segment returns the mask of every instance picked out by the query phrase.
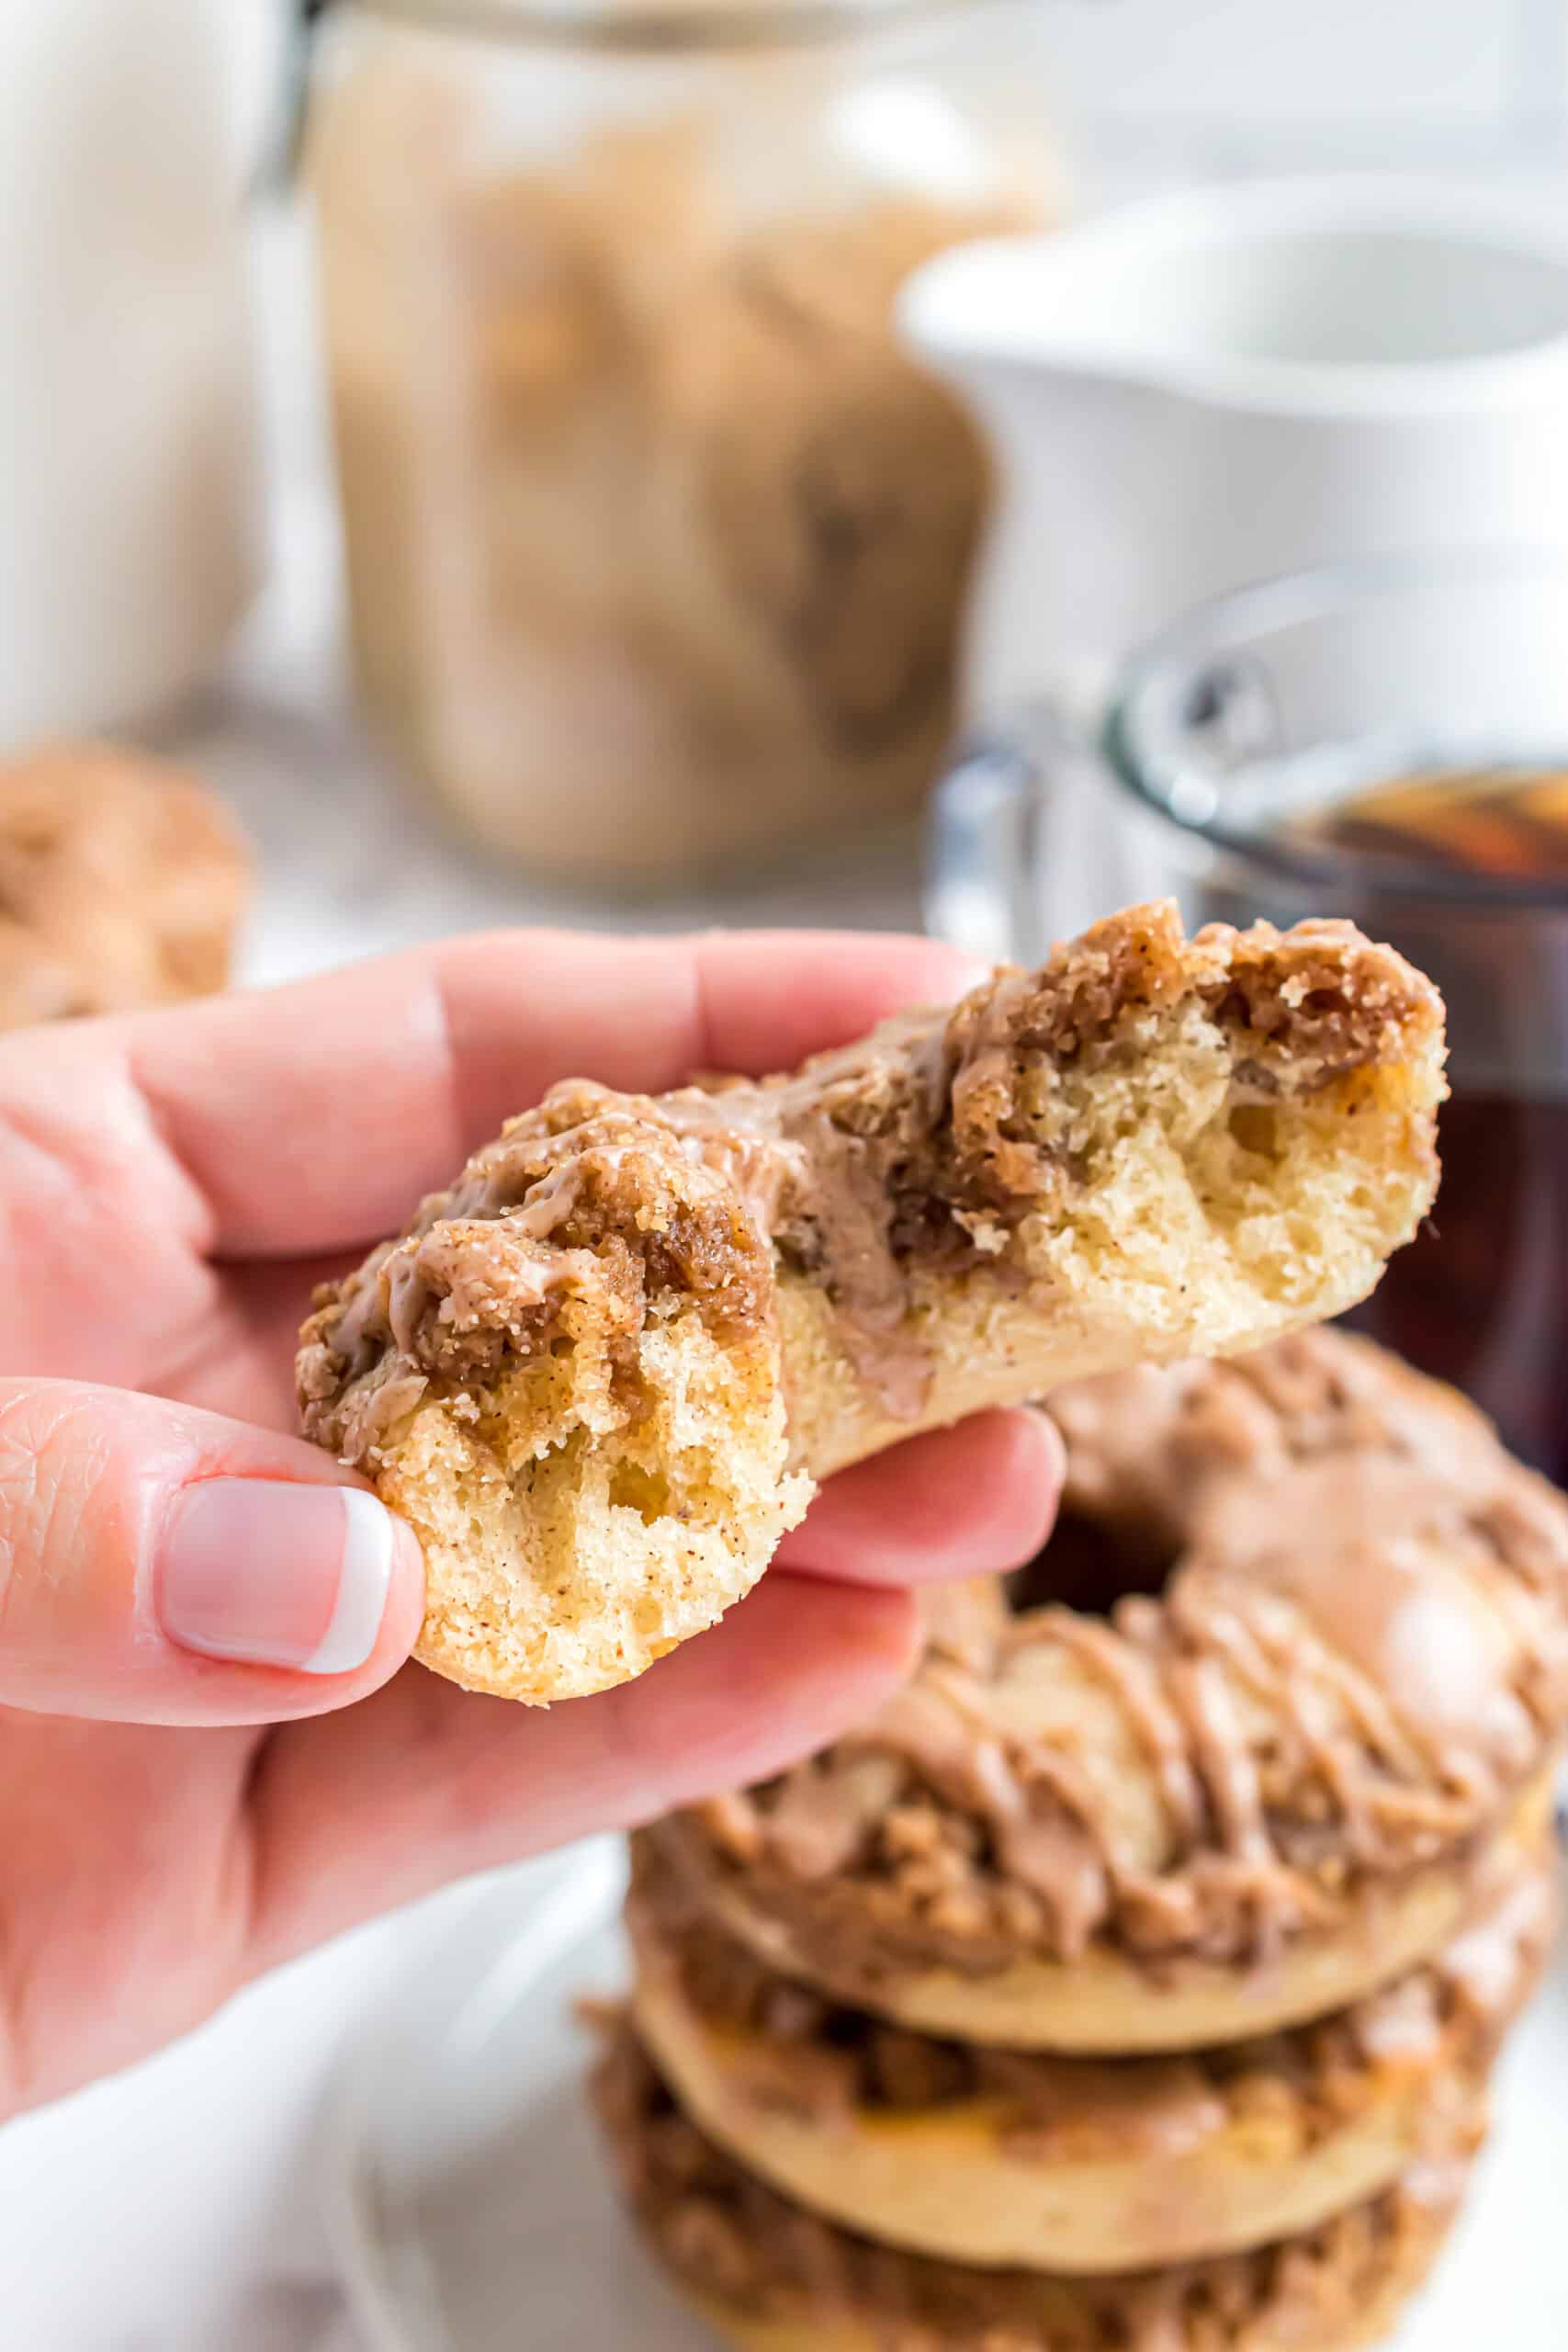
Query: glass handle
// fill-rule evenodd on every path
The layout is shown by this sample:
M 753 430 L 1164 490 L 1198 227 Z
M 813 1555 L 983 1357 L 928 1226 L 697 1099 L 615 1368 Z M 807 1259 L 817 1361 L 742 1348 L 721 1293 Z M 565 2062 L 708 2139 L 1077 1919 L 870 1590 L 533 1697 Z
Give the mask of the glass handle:
M 927 931 L 984 961 L 1026 960 L 1037 849 L 1041 777 L 1033 759 L 1019 741 L 983 736 L 971 741 L 933 795 L 927 835 L 923 901 Z
M 276 126 L 258 175 L 256 194 L 289 188 L 298 177 L 305 142 L 314 59 L 316 30 L 333 0 L 289 0 L 288 32 Z
M 1189 690 L 1183 718 L 1186 732 L 1199 745 L 1206 763 L 1228 772 L 1284 755 L 1288 739 L 1275 679 L 1268 664 L 1257 656 L 1234 651 L 1213 661 L 1196 674 Z
M 1154 869 L 1100 752 L 1098 701 L 1063 696 L 1036 705 L 999 733 L 976 739 L 965 748 L 934 796 L 928 831 L 924 902 L 927 929 L 974 955 L 991 961 L 1043 962 L 1054 944 L 1127 902 L 1160 893 L 1169 884 Z

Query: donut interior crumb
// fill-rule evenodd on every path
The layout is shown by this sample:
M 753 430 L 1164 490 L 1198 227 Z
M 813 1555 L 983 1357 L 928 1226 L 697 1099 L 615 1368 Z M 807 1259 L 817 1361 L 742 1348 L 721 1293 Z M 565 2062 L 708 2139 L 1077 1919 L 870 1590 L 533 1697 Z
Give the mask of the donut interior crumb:
M 728 1190 L 654 1119 L 587 1089 L 562 1091 L 472 1162 L 465 1191 L 428 1203 L 423 1229 L 380 1253 L 374 1278 L 357 1290 L 365 1329 L 345 1324 L 337 1291 L 327 1288 L 300 1360 L 308 1413 L 344 1455 L 370 1468 L 382 1497 L 413 1523 L 425 1555 L 429 1595 L 419 1655 L 455 1680 L 534 1702 L 590 1692 L 631 1679 L 744 1594 L 807 1503 L 810 1483 L 785 1471 L 786 1436 L 764 1243 Z M 343 1351 L 361 1348 L 369 1375 L 342 1389 Z M 522 1204 L 513 1216 L 495 1214 L 501 1200 Z M 397 1346 L 378 1351 L 382 1321 Z

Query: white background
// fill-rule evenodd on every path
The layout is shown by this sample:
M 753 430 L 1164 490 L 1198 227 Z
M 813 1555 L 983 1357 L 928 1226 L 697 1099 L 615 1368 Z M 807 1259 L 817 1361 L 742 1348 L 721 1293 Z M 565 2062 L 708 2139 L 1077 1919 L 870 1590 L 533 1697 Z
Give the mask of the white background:
M 1061 86 L 1078 114 L 1108 133 L 1154 141 L 1168 154 L 1227 149 L 1234 142 L 1378 158 L 1389 138 L 1410 151 L 1492 153 L 1519 163 L 1551 148 L 1568 119 L 1568 15 L 1557 0 L 1055 0 L 1055 40 Z

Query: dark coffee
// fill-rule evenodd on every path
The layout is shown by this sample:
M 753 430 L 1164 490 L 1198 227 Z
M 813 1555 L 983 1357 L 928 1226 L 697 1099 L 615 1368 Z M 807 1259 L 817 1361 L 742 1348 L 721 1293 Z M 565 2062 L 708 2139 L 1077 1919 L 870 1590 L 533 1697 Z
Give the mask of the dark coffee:
M 1015 1614 L 1052 1603 L 1071 1608 L 1080 1615 L 1109 1616 L 1117 1601 L 1131 1594 L 1159 1596 L 1176 1562 L 1170 1544 L 1144 1522 L 1133 1520 L 1115 1524 L 1063 1508 L 1044 1548 L 1008 1579 L 1008 1600 Z
M 1300 819 L 1287 829 L 1293 838 L 1350 850 L 1370 861 L 1374 887 L 1378 863 L 1514 883 L 1568 883 L 1568 769 L 1529 767 L 1438 769 L 1384 783 Z
M 1348 1320 L 1424 1370 L 1464 1390 L 1496 1420 L 1506 1442 L 1520 1456 L 1568 1487 L 1568 1101 L 1530 1101 L 1462 1089 L 1445 1106 L 1438 1125 L 1443 1179 L 1435 1212 L 1415 1241 L 1394 1258 L 1372 1298 Z
M 1442 987 L 1449 1008 L 1452 1096 L 1439 1118 L 1442 1183 L 1434 1215 L 1415 1242 L 1394 1258 L 1376 1295 L 1349 1320 L 1420 1367 L 1462 1389 L 1496 1419 L 1506 1442 L 1525 1459 L 1568 1485 L 1568 917 L 1532 903 L 1483 903 L 1487 883 L 1568 886 L 1568 771 L 1534 768 L 1438 773 L 1406 777 L 1341 803 L 1292 831 L 1355 853 L 1365 879 L 1359 919 L 1408 954 Z M 1480 899 L 1440 905 L 1392 880 L 1394 869 L 1474 876 Z

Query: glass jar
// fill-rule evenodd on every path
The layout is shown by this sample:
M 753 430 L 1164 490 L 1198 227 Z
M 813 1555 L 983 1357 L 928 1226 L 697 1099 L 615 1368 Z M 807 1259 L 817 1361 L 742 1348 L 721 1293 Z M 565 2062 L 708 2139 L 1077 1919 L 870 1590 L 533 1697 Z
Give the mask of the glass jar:
M 890 327 L 894 291 L 909 268 L 952 241 L 1038 223 L 1051 207 L 1054 175 L 1028 0 L 354 0 L 329 15 L 318 54 L 310 145 L 347 552 L 354 657 L 364 698 L 409 763 L 478 837 L 537 870 L 630 885 L 724 867 L 810 836 L 836 838 L 917 810 L 938 770 L 952 722 L 957 641 L 989 483 L 983 447 L 961 407 L 898 350 Z

